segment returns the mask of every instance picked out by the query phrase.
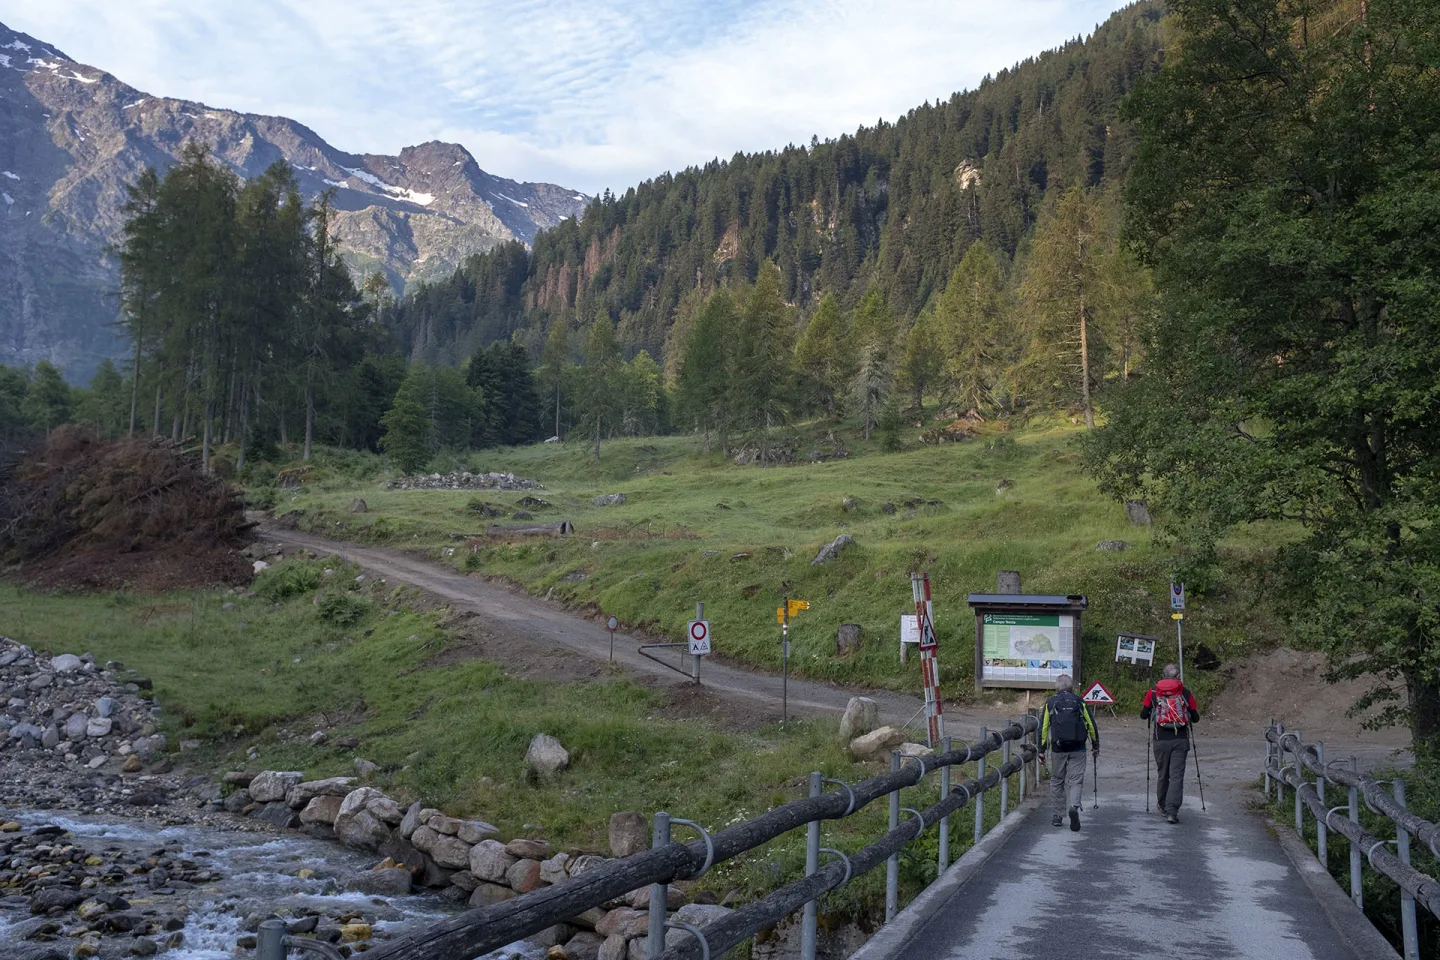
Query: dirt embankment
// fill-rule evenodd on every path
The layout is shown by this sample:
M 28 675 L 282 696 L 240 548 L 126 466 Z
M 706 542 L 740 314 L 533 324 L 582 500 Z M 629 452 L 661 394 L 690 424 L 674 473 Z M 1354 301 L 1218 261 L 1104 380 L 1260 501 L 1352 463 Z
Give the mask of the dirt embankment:
M 42 586 L 81 589 L 129 589 L 152 592 L 249 583 L 251 563 L 238 553 L 249 527 L 239 492 L 167 440 L 137 439 L 103 441 L 86 428 L 57 428 L 43 444 L 0 471 L 0 560 L 24 581 Z

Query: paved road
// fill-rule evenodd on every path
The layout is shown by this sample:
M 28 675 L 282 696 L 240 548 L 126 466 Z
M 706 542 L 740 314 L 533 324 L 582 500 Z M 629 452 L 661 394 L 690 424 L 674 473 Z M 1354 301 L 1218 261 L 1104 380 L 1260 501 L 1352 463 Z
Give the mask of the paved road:
M 1105 960 L 1142 957 L 1257 958 L 1264 960 L 1356 960 L 1264 822 L 1226 798 L 1212 801 L 1206 814 L 1188 797 L 1180 825 L 1170 825 L 1154 813 L 1144 814 L 1144 795 L 1102 796 L 1100 809 L 1092 810 L 1088 784 L 1081 833 L 1051 826 L 1048 806 L 1028 818 L 998 853 L 939 905 L 894 957 L 921 960 Z
M 392 583 L 408 583 L 439 597 L 458 609 L 481 615 L 515 641 L 543 649 L 565 648 L 601 664 L 609 658 L 610 636 L 602 624 L 513 589 L 470 577 L 454 569 L 397 550 L 342 542 L 302 532 L 265 527 L 265 539 L 326 554 L 337 554 Z M 849 698 L 859 692 L 875 698 L 886 721 L 899 725 L 909 720 L 923 704 L 922 698 L 884 691 L 855 690 L 790 678 L 788 695 L 789 711 L 804 714 L 833 714 L 843 711 Z M 782 677 L 720 662 L 707 656 L 701 671 L 702 685 L 712 692 L 756 702 L 758 708 L 781 719 Z M 635 673 L 684 682 L 681 675 L 638 654 L 636 647 L 649 640 L 618 631 L 615 640 L 615 659 L 623 668 Z

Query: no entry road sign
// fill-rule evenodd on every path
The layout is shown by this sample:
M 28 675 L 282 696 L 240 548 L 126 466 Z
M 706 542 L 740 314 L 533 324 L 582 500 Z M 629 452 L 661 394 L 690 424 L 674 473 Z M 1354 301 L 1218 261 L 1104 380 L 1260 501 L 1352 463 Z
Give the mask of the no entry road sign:
M 690 621 L 688 625 L 689 651 L 692 655 L 705 655 L 711 653 L 711 645 L 708 621 L 704 620 Z

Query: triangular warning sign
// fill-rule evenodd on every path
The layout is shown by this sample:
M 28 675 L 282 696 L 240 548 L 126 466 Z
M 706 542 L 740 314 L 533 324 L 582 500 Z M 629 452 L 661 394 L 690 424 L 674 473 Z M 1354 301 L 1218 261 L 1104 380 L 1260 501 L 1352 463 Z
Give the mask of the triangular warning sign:
M 1114 704 L 1115 700 L 1107 689 L 1101 683 L 1097 681 L 1089 688 L 1082 698 L 1083 702 L 1094 704 Z

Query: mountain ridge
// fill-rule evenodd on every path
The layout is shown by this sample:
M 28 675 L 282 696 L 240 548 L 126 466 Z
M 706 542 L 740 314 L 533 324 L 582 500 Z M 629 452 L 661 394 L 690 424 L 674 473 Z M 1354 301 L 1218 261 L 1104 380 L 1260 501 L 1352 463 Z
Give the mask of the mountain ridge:
M 105 70 L 74 61 L 56 46 L 0 24 L 0 364 L 31 364 L 45 358 L 64 368 L 71 380 L 84 380 L 100 359 L 121 353 L 113 323 L 118 313 L 116 262 L 105 250 L 119 239 L 127 187 L 146 166 L 168 169 L 185 143 L 198 140 L 241 177 L 253 177 L 278 160 L 289 164 L 306 196 L 334 190 L 335 235 L 357 277 L 379 269 L 396 288 L 420 279 L 444 277 L 471 255 L 515 239 L 529 245 L 540 232 L 581 214 L 591 198 L 560 185 L 514 181 L 485 172 L 463 145 L 434 141 L 405 147 L 395 155 L 349 153 L 334 146 L 310 128 L 290 118 L 233 111 L 188 100 L 151 95 L 130 86 Z

